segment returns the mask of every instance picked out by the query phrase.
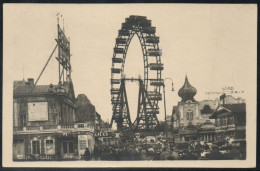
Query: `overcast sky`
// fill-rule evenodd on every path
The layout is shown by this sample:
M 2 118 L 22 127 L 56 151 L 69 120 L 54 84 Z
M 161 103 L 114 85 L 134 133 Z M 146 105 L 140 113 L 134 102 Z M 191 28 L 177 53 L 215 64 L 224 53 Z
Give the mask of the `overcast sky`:
M 160 37 L 160 47 L 163 51 L 162 60 L 164 64 L 163 78 L 172 77 L 175 91 L 171 92 L 171 81 L 166 82 L 166 96 L 167 114 L 171 114 L 172 106 L 177 104 L 181 99 L 178 95 L 178 91 L 184 83 L 186 73 L 189 81 L 197 90 L 196 100 L 214 99 L 218 96 L 206 96 L 205 91 L 220 91 L 223 86 L 232 86 L 237 90 L 244 90 L 245 94 L 239 94 L 245 98 L 249 97 L 247 93 L 256 89 L 257 19 L 256 5 L 218 5 L 166 4 L 139 4 L 117 5 L 113 4 L 91 5 L 42 5 L 38 4 L 28 5 L 4 5 L 4 79 L 9 83 L 15 80 L 31 78 L 36 80 L 53 49 L 56 43 L 54 39 L 57 37 L 57 12 L 62 13 L 65 23 L 65 32 L 71 42 L 71 50 L 72 78 L 76 95 L 84 93 L 96 107 L 97 112 L 101 114 L 103 120 L 110 120 L 112 116 L 112 106 L 110 100 L 110 77 L 113 49 L 117 35 L 121 25 L 129 15 L 142 15 L 153 21 L 151 25 L 156 27 L 156 35 Z M 136 77 L 143 74 L 143 64 L 141 47 L 136 36 L 131 42 L 127 56 L 125 72 L 128 77 Z M 52 58 L 38 84 L 58 84 L 58 64 L 55 58 Z M 136 118 L 138 87 L 136 83 L 127 84 L 127 93 L 129 101 L 132 122 Z M 163 102 L 158 116 L 160 120 L 164 118 Z

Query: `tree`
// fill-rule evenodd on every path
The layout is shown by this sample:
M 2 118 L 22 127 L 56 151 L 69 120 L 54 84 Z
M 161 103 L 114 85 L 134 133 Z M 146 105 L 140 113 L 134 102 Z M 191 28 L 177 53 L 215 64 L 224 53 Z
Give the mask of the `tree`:
M 76 108 L 77 106 L 76 112 L 77 122 L 81 123 L 88 122 L 93 124 L 95 123 L 96 113 L 95 106 L 91 104 L 90 100 L 89 100 L 85 94 L 79 94 L 76 99 Z

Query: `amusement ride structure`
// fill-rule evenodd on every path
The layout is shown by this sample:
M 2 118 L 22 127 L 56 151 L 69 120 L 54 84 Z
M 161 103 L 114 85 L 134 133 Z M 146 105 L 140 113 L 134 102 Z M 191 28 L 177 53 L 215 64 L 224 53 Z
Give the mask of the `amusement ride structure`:
M 125 131 L 129 130 L 142 131 L 146 131 L 153 130 L 159 122 L 157 116 L 159 113 L 158 101 L 162 100 L 161 87 L 164 86 L 164 81 L 162 78 L 162 71 L 164 67 L 161 61 L 162 50 L 159 47 L 159 37 L 155 36 L 156 28 L 151 26 L 151 20 L 149 20 L 144 16 L 131 16 L 126 18 L 124 23 L 122 23 L 122 28 L 119 30 L 115 45 L 112 59 L 111 78 L 111 101 L 113 108 L 113 114 L 110 125 L 116 122 L 118 131 Z M 141 46 L 144 64 L 144 78 L 126 78 L 124 72 L 125 61 L 129 45 L 132 39 L 136 35 L 138 38 Z M 134 122 L 131 121 L 129 108 L 125 84 L 126 81 L 139 82 L 139 90 L 137 112 L 137 116 Z

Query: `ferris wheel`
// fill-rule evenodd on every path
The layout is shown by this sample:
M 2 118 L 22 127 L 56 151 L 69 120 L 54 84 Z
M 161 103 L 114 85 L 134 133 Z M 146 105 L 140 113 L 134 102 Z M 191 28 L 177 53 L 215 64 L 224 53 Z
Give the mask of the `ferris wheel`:
M 159 109 L 158 102 L 162 99 L 161 88 L 164 84 L 162 77 L 162 70 L 165 68 L 161 62 L 162 51 L 159 47 L 159 37 L 155 36 L 156 28 L 151 26 L 151 20 L 149 20 L 144 16 L 134 16 L 132 15 L 126 19 L 118 33 L 118 38 L 117 36 L 112 59 L 111 78 L 111 101 L 113 108 L 113 115 L 111 121 L 111 125 L 116 121 L 118 130 L 127 130 L 136 129 L 141 130 L 148 129 L 152 129 L 158 124 L 157 114 L 159 114 Z M 132 39 L 135 35 L 137 36 L 141 45 L 144 68 L 144 73 L 143 77 L 135 78 L 126 78 L 125 76 L 124 69 L 128 48 Z M 125 86 L 126 81 L 139 81 L 139 91 L 138 102 L 137 117 L 133 123 L 131 121 Z

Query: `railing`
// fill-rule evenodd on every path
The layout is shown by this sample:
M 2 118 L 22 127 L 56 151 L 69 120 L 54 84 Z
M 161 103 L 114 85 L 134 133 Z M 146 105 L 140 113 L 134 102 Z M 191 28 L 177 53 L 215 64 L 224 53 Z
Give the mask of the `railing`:
M 84 128 L 84 124 L 83 123 L 79 123 L 78 126 L 78 128 Z
M 91 125 L 86 123 L 77 123 L 73 124 L 68 124 L 56 125 L 52 125 L 36 126 L 32 126 L 18 127 L 14 127 L 13 130 L 15 132 L 29 132 L 34 131 L 32 132 L 39 131 L 43 131 L 60 130 L 87 130 L 93 132 L 94 130 L 94 126 Z
M 25 130 L 31 130 L 29 131 L 38 130 L 42 129 L 38 126 L 30 126 L 25 128 L 27 129 Z
M 22 131 L 23 129 L 23 127 L 14 127 L 13 131 Z
M 60 126 L 62 127 L 60 128 L 65 129 L 69 129 L 74 128 L 74 124 L 65 124 Z
M 48 130 L 57 129 L 57 125 L 45 125 L 44 127 L 43 125 L 43 130 Z

